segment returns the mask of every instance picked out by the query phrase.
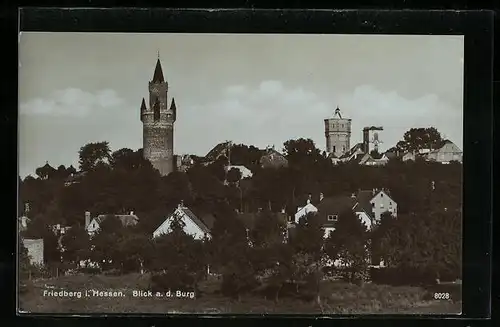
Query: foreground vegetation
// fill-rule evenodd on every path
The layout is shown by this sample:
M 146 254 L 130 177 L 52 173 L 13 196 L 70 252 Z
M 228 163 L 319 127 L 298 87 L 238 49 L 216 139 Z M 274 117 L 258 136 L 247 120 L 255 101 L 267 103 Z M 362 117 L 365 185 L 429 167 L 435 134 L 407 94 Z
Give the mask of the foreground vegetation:
M 238 301 L 229 299 L 220 294 L 220 280 L 209 279 L 200 284 L 200 291 L 195 299 L 140 298 L 131 296 L 133 290 L 146 290 L 150 288 L 150 277 L 146 274 L 130 274 L 122 276 L 87 275 L 64 276 L 57 279 L 35 280 L 20 297 L 20 311 L 62 313 L 158 313 L 251 314 L 373 314 L 381 313 L 416 314 L 457 314 L 461 312 L 461 300 L 459 296 L 450 300 L 434 300 L 432 296 L 436 289 L 426 289 L 419 287 L 366 284 L 362 287 L 340 281 L 323 281 L 321 287 L 323 301 L 321 307 L 317 303 L 306 298 L 285 297 L 278 302 L 268 299 L 263 299 L 261 295 L 247 294 Z M 115 298 L 63 298 L 43 296 L 43 290 L 59 290 L 62 289 L 73 291 L 93 289 L 100 290 L 122 290 L 127 296 Z M 460 294 L 459 289 L 455 294 Z
M 23 310 L 52 310 L 70 312 L 76 310 L 138 312 L 137 310 L 165 312 L 174 308 L 185 311 L 278 312 L 319 311 L 339 313 L 420 310 L 450 312 L 457 304 L 445 301 L 433 301 L 431 288 L 441 281 L 461 280 L 461 163 L 443 165 L 421 161 L 407 164 L 393 159 L 384 167 L 366 167 L 355 164 L 334 165 L 309 139 L 285 141 L 285 154 L 290 165 L 273 169 L 259 168 L 257 148 L 240 145 L 233 147 L 231 162 L 252 168 L 253 178 L 240 180 L 239 174 L 224 174 L 224 167 L 229 159 L 223 157 L 210 163 L 197 163 L 186 173 L 177 172 L 161 178 L 139 151 L 123 149 L 111 153 L 106 142 L 86 144 L 80 151 L 80 167 L 84 174 L 77 183 L 65 187 L 64 180 L 68 172 L 64 166 L 57 170 L 44 167 L 37 169 L 38 179 L 30 177 L 20 181 L 20 199 L 31 204 L 32 221 L 22 236 L 29 238 L 44 238 L 45 269 L 55 267 L 58 276 L 78 271 L 81 260 L 100 263 L 93 275 L 62 277 L 61 281 L 67 280 L 69 292 L 103 279 L 102 290 L 115 289 L 107 283 L 116 279 L 99 275 L 115 273 L 122 289 L 131 273 L 150 272 L 139 278 L 147 280 L 147 285 L 131 285 L 128 292 L 137 287 L 165 292 L 169 289 L 194 292 L 199 296 L 194 300 L 137 299 L 129 296 L 112 299 L 91 298 L 79 299 L 40 298 L 44 287 L 36 283 L 23 288 Z M 378 187 L 388 188 L 398 205 L 398 218 L 385 214 L 373 230 L 368 230 L 352 212 L 340 213 L 334 230 L 325 240 L 322 224 L 317 215 L 305 216 L 286 234 L 286 223 L 275 214 L 285 207 L 294 215 L 297 205 L 303 205 L 310 194 L 324 193 L 325 197 L 351 194 L 358 189 L 371 189 Z M 197 240 L 185 233 L 180 219 L 172 219 L 171 232 L 151 241 L 151 233 L 181 201 L 198 215 L 211 214 L 215 218 L 210 238 Z M 110 215 L 102 222 L 96 235 L 90 239 L 84 228 L 83 213 L 88 210 L 94 213 L 119 213 L 136 212 L 141 219 L 135 227 L 123 227 L 117 217 Z M 36 277 L 21 246 L 21 280 Z M 58 239 L 50 227 L 60 223 L 71 225 L 71 229 Z M 255 222 L 250 229 L 240 220 L 237 211 L 254 214 Z M 378 264 L 382 260 L 390 267 L 375 274 L 369 271 L 369 263 Z M 327 263 L 341 259 L 345 269 L 329 271 Z M 207 279 L 207 266 L 222 277 L 215 284 Z M 433 145 L 414 143 L 410 137 L 407 141 L 415 150 Z M 324 281 L 333 275 L 341 281 Z

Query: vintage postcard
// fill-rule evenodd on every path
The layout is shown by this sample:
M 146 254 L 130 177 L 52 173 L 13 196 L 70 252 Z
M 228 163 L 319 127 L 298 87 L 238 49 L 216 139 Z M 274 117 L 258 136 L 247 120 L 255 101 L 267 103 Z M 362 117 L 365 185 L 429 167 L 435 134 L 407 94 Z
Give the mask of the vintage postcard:
M 301 314 L 460 314 L 462 309 L 462 255 L 463 37 L 433 35 L 235 34 L 31 33 L 19 34 L 19 102 L 18 309 L 20 313 Z

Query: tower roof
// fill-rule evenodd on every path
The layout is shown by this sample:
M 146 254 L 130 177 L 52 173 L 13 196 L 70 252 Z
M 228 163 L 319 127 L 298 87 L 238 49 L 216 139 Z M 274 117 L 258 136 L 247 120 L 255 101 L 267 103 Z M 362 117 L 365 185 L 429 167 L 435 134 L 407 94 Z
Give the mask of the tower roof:
M 171 106 L 170 107 L 171 110 L 175 110 L 176 108 L 175 100 L 172 96 Z
M 160 82 L 160 83 L 164 82 L 164 77 L 160 60 L 158 57 L 157 61 L 153 77 L 152 82 L 155 83 Z
M 141 108 L 140 106 L 141 111 L 143 111 L 147 109 L 146 106 L 144 96 L 142 99 Z
M 336 107 L 333 118 L 342 119 L 342 116 L 339 108 L 337 105 L 337 109 Z

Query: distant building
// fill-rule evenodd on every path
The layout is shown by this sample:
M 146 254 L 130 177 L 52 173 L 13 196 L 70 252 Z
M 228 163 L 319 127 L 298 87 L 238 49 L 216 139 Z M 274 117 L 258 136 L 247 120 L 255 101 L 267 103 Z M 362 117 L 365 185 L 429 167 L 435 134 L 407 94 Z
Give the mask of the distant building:
M 230 141 L 226 141 L 218 144 L 209 151 L 205 157 L 204 157 L 206 162 L 213 162 L 223 157 L 227 158 L 229 153 L 229 150 L 231 146 L 231 142 Z
M 22 242 L 24 246 L 27 250 L 29 258 L 31 264 L 36 265 L 43 265 L 44 263 L 44 243 L 43 239 L 22 239 Z
M 91 218 L 91 214 L 87 211 L 85 214 L 85 229 L 90 236 L 96 235 L 94 234 L 98 232 L 103 221 L 112 216 L 117 217 L 124 227 L 128 227 L 135 226 L 139 222 L 139 218 L 131 211 L 130 214 L 126 215 L 121 214 L 117 215 L 101 214 L 94 218 Z
M 298 224 L 301 218 L 307 216 L 307 215 L 312 213 L 314 214 L 318 212 L 318 208 L 312 204 L 310 199 L 308 199 L 306 203 L 307 204 L 302 207 L 298 207 L 297 210 L 297 211 L 294 216 L 294 221 L 297 225 Z
M 267 168 L 274 168 L 287 167 L 288 165 L 288 161 L 285 156 L 276 150 L 272 147 L 269 147 L 265 150 L 265 154 L 261 157 L 260 162 L 261 167 L 266 169 Z
M 213 225 L 215 218 L 211 215 L 206 215 L 199 217 L 192 212 L 188 207 L 184 206 L 182 201 L 178 206 L 172 213 L 168 215 L 162 223 L 153 233 L 153 238 L 159 237 L 164 234 L 168 234 L 171 230 L 171 224 L 174 218 L 179 219 L 184 225 L 184 230 L 186 234 L 191 235 L 196 239 L 200 240 L 206 238 L 204 237 L 211 238 L 211 229 Z
M 326 238 L 334 230 L 338 219 L 342 215 L 348 213 L 354 213 L 366 227 L 369 231 L 373 226 L 379 222 L 383 213 L 388 212 L 393 216 L 397 216 L 397 203 L 388 195 L 388 191 L 374 189 L 372 190 L 360 191 L 350 196 L 319 197 L 319 201 L 316 201 L 314 206 L 309 200 L 306 206 L 300 208 L 295 217 L 300 219 L 310 213 L 317 215 L 321 218 Z M 297 219 L 291 224 L 297 224 L 299 219 Z
M 163 177 L 174 171 L 174 145 L 173 141 L 174 135 L 174 125 L 176 121 L 176 104 L 173 96 L 169 104 L 168 94 L 169 85 L 164 76 L 159 56 L 158 57 L 152 79 L 148 84 L 149 96 L 148 105 L 143 97 L 140 108 L 140 119 L 143 124 L 143 154 L 144 158 L 150 161 L 153 167 L 159 171 Z
M 246 167 L 242 165 L 227 165 L 229 166 L 225 166 L 225 171 L 227 172 L 231 170 L 232 169 L 237 169 L 241 174 L 241 179 L 250 178 L 254 175 L 253 174 L 251 170 Z
M 19 232 L 23 232 L 27 230 L 28 226 L 31 221 L 27 216 L 23 216 L 18 218 L 18 230 Z
M 334 158 L 339 158 L 350 150 L 351 124 L 351 119 L 347 119 L 342 117 L 341 113 L 339 108 L 337 107 L 332 118 L 325 119 L 324 122 L 325 127 L 326 147 L 326 152 Z
M 447 164 L 453 161 L 462 162 L 463 153 L 452 141 L 446 140 L 442 146 L 438 149 L 433 150 L 427 153 L 426 159 L 430 161 L 441 162 L 439 163 Z
M 195 162 L 192 156 L 190 155 L 175 155 L 176 167 L 176 171 L 182 172 L 186 172 L 189 168 L 193 166 Z

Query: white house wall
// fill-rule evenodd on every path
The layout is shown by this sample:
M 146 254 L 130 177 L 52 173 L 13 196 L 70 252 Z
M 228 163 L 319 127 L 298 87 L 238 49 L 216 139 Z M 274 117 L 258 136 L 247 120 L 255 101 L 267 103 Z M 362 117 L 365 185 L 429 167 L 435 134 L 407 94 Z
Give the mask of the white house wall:
M 298 224 L 300 219 L 310 213 L 317 213 L 318 211 L 318 210 L 315 206 L 310 203 L 307 204 L 307 205 L 299 209 L 295 215 L 295 223 L 297 223 Z
M 182 210 L 177 209 L 174 213 L 180 215 L 182 221 L 185 225 L 183 229 L 186 234 L 191 235 L 196 239 L 203 239 L 205 235 L 202 229 L 192 221 Z M 170 216 L 153 232 L 153 239 L 163 234 L 168 234 L 171 230 L 172 216 Z
M 373 208 L 373 212 L 375 220 L 379 221 L 383 213 L 388 211 L 390 212 L 395 216 L 397 216 L 397 203 L 391 198 L 383 191 L 381 191 L 369 202 L 371 203 Z

